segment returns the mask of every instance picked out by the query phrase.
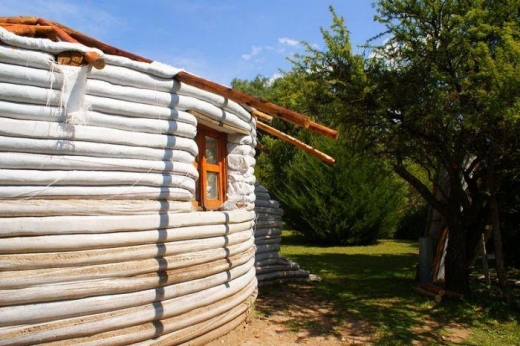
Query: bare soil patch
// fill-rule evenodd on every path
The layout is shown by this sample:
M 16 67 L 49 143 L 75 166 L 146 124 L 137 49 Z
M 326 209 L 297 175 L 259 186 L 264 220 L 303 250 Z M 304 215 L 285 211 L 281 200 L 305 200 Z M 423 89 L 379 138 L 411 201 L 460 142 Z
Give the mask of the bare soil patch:
M 368 324 L 362 321 L 339 319 L 331 303 L 317 299 L 313 293 L 311 284 L 296 283 L 287 285 L 270 287 L 260 287 L 260 293 L 257 299 L 255 313 L 249 321 L 230 333 L 214 341 L 208 345 L 260 345 L 265 346 L 298 345 L 302 344 L 309 345 L 341 345 L 370 344 L 372 340 L 372 333 Z

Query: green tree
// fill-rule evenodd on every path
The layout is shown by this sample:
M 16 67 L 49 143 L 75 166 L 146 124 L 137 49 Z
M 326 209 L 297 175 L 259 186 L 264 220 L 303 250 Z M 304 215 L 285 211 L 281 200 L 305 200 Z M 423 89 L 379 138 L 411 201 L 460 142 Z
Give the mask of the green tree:
M 351 111 L 342 114 L 336 121 L 361 128 L 370 144 L 366 149 L 389 162 L 397 174 L 414 187 L 427 202 L 444 216 L 450 231 L 446 269 L 446 286 L 454 291 L 467 292 L 469 287 L 468 266 L 483 230 L 482 223 L 490 223 L 489 215 L 495 215 L 494 222 L 495 239 L 500 239 L 498 216 L 496 195 L 502 181 L 500 168 L 519 147 L 515 137 L 519 130 L 520 87 L 519 0 L 489 1 L 484 0 L 466 1 L 443 0 L 381 0 L 377 2 L 378 19 L 388 30 L 379 37 L 385 39 L 384 43 L 373 47 L 369 57 L 353 54 L 343 20 L 334 13 L 331 31 L 322 30 L 327 49 L 321 51 L 308 46 L 306 54 L 295 59 L 296 68 L 307 73 L 325 88 L 324 94 L 349 105 Z M 428 175 L 429 184 L 415 174 L 417 166 Z M 446 176 L 447 185 L 440 184 L 439 175 L 442 171 Z

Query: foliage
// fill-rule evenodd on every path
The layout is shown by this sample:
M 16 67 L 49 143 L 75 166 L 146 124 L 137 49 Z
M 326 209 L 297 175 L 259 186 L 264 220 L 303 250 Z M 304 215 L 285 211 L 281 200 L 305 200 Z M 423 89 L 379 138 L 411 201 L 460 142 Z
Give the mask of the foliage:
M 372 246 L 324 247 L 309 245 L 291 231 L 283 231 L 281 254 L 296 262 L 303 268 L 321 277 L 321 281 L 315 284 L 312 289 L 316 300 L 333 310 L 336 323 L 331 329 L 344 328 L 346 323 L 356 329 L 356 335 L 364 336 L 369 334 L 372 338 L 368 344 L 383 345 L 410 345 L 414 344 L 427 345 L 453 344 L 474 345 L 520 345 L 520 312 L 512 305 L 506 305 L 494 294 L 495 290 L 486 287 L 476 281 L 472 281 L 472 293 L 456 304 L 449 304 L 445 298 L 441 304 L 436 305 L 427 298 L 412 293 L 411 287 L 416 284 L 414 280 L 417 257 L 417 243 L 405 241 L 383 240 Z M 278 286 L 272 294 L 282 291 Z M 520 279 L 519 272 L 515 278 Z
M 274 192 L 284 208 L 287 222 L 309 241 L 332 245 L 373 244 L 378 239 L 391 237 L 400 215 L 399 211 L 404 203 L 405 191 L 403 184 L 399 183 L 388 167 L 381 163 L 363 155 L 361 152 L 348 147 L 346 141 L 333 142 L 328 139 L 316 138 L 313 143 L 317 147 L 324 148 L 336 158 L 335 166 L 327 166 L 315 158 L 303 152 L 297 152 L 291 162 L 290 167 L 282 183 Z
M 341 18 L 334 13 L 330 31 L 323 31 L 326 49 L 321 51 L 308 46 L 306 55 L 297 57 L 295 70 L 308 73 L 310 78 L 326 89 L 324 94 L 348 106 L 351 111 L 336 120 L 362 130 L 369 144 L 366 149 L 390 163 L 396 173 L 409 183 L 427 202 L 444 216 L 450 230 L 446 270 L 447 285 L 450 289 L 467 292 L 469 279 L 467 269 L 486 221 L 481 217 L 491 215 L 489 209 L 498 190 L 501 173 L 498 168 L 519 147 L 515 137 L 519 130 L 520 82 L 520 52 L 518 15 L 520 4 L 518 0 L 490 1 L 440 1 L 380 0 L 376 6 L 378 13 L 377 19 L 386 26 L 386 41 L 382 44 L 374 47 L 368 58 L 351 53 L 348 33 Z M 429 184 L 425 184 L 410 168 L 419 166 L 428 176 Z

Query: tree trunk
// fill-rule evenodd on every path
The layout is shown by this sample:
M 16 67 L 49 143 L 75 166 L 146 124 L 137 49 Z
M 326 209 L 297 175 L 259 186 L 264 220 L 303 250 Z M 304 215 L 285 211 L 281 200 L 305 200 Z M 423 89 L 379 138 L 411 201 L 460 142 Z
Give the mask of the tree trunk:
M 492 152 L 489 159 L 488 182 L 488 186 L 490 191 L 491 219 L 492 224 L 494 245 L 495 261 L 500 289 L 505 300 L 509 303 L 511 299 L 511 295 L 508 278 L 507 271 L 505 266 L 502 248 L 501 231 L 500 226 L 498 202 L 496 194 L 497 188 L 494 173 L 494 157 Z
M 467 294 L 469 291 L 469 275 L 467 263 L 465 231 L 461 224 L 460 217 L 451 212 L 449 217 L 447 219 L 449 231 L 448 236 L 448 242 L 445 266 L 445 275 L 446 289 L 463 294 Z

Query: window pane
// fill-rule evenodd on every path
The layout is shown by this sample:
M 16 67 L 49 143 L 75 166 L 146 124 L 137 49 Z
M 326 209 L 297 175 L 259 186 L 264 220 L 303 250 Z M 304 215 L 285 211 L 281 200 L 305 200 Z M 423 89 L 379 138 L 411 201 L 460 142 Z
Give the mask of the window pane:
M 217 148 L 217 139 L 215 138 L 210 137 L 206 136 L 205 139 L 205 150 L 206 162 L 210 164 L 217 164 L 218 159 L 217 154 L 218 153 Z
M 206 196 L 208 200 L 218 200 L 218 193 L 219 189 L 218 178 L 218 173 L 207 172 L 206 179 L 207 184 L 206 187 L 207 191 L 206 192 Z

